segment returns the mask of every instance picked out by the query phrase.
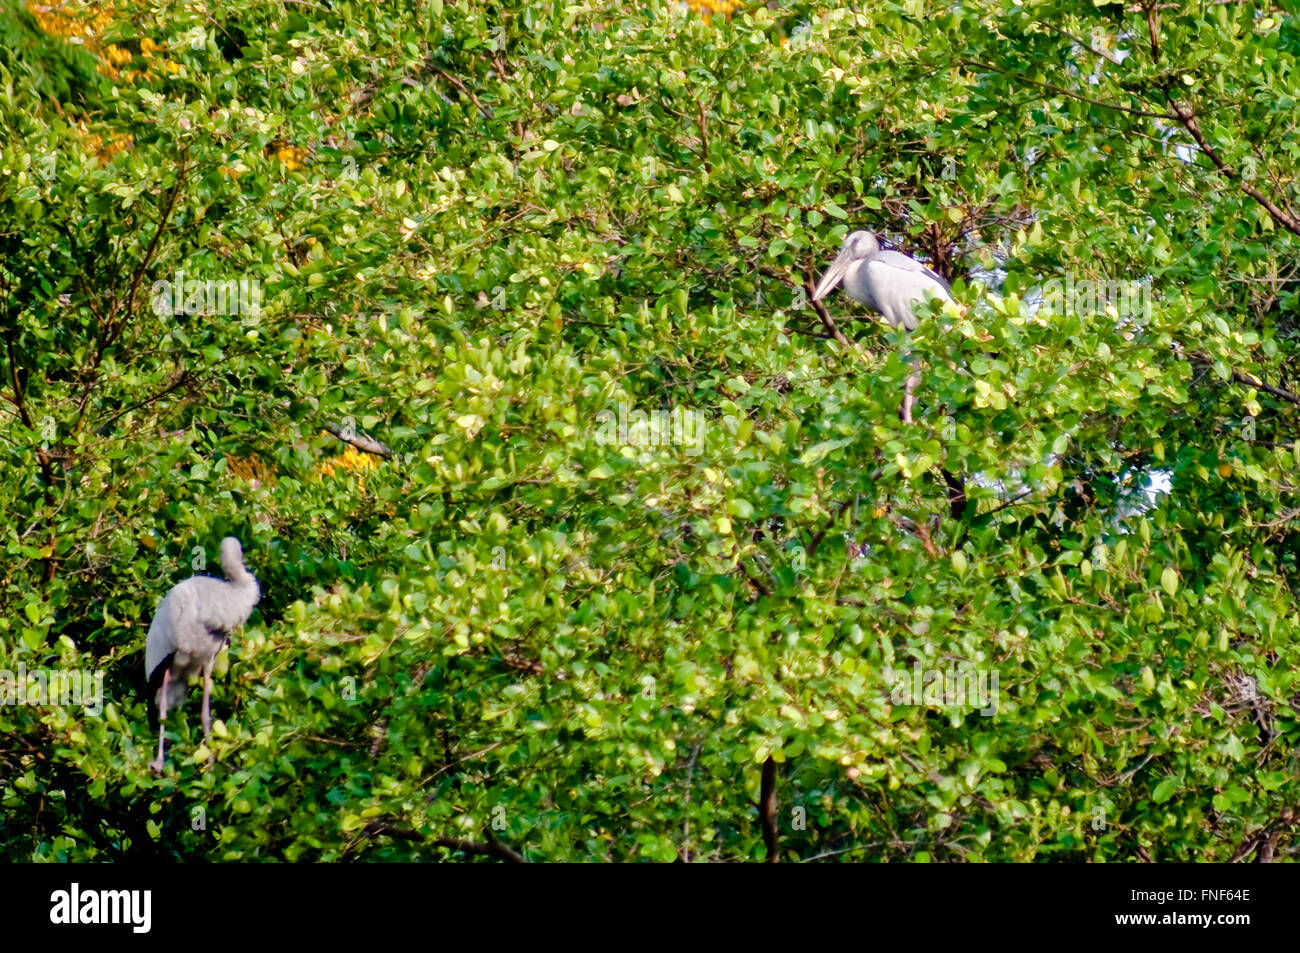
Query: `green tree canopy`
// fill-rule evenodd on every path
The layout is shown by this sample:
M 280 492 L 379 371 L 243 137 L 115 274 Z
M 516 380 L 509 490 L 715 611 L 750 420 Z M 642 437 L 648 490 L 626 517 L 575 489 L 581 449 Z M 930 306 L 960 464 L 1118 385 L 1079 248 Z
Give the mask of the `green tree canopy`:
M 0 855 L 22 858 L 697 860 L 1219 860 L 1292 856 L 1297 795 L 1297 313 L 1300 21 L 1287 5 L 1029 0 L 762 6 L 648 4 L 137 2 L 56 5 L 59 21 L 10 0 L 1 7 L 0 205 L 0 670 L 104 672 L 104 706 L 0 705 Z M 225 534 L 238 535 L 265 594 L 215 689 L 216 736 L 204 749 L 194 705 L 173 719 L 168 772 L 153 776 L 142 672 L 144 633 L 163 593 L 214 558 Z M 931 311 L 907 343 L 922 376 L 915 425 L 899 423 L 903 338 L 840 295 L 810 307 L 807 292 L 849 229 L 868 226 L 954 281 L 958 309 Z M 912 679 L 967 670 L 996 686 L 992 701 L 910 698 Z

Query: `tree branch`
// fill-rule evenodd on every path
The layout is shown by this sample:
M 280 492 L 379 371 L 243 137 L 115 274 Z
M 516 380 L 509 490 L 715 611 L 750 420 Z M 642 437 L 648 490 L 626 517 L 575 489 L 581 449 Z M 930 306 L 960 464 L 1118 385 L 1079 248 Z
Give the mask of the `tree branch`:
M 1192 109 L 1170 97 L 1170 104 L 1178 119 L 1188 131 L 1202 152 L 1211 162 L 1219 174 L 1228 181 L 1236 183 L 1241 192 L 1250 197 L 1263 207 L 1278 224 L 1294 234 L 1300 235 L 1300 219 L 1285 211 L 1257 188 L 1242 177 L 1240 171 L 1228 165 L 1206 138 Z
M 834 321 L 820 301 L 811 301 L 812 287 L 805 286 L 809 294 L 810 305 L 818 315 L 824 326 L 833 338 L 846 350 L 852 351 L 848 341 L 840 331 Z
M 463 95 L 467 97 L 478 110 L 484 119 L 491 120 L 493 115 L 479 100 L 471 90 L 458 78 L 430 62 L 426 62 L 426 68 L 435 73 L 451 84 Z
M 365 452 L 384 457 L 390 457 L 392 453 L 391 449 L 384 444 L 376 440 L 335 423 L 325 423 L 322 428 L 340 440 L 353 446 Z
M 1163 119 L 1171 121 L 1176 120 L 1177 116 L 1164 113 L 1159 113 L 1091 98 L 1052 84 L 1031 80 L 1021 75 L 976 60 L 962 60 L 961 65 L 984 70 L 1006 76 L 1036 87 L 1048 90 L 1057 94 L 1103 108 L 1124 112 L 1134 116 Z
M 857 497 L 857 493 L 855 496 L 842 502 L 831 518 L 823 528 L 815 533 L 810 541 L 807 551 L 809 558 L 815 556 L 817 550 L 826 535 Z
M 779 838 L 777 816 L 776 783 L 776 763 L 770 755 L 763 764 L 760 785 L 759 809 L 766 849 L 766 863 L 779 863 Z
M 136 402 L 107 418 L 96 431 L 101 435 L 105 435 L 112 424 L 122 417 L 146 406 L 155 403 L 176 390 L 192 382 L 193 378 L 188 370 L 182 369 L 165 388 L 151 396 Z
M 396 839 L 459 851 L 472 856 L 488 856 L 512 863 L 527 863 L 527 859 L 495 838 L 489 830 L 485 829 L 487 842 L 477 842 L 459 838 L 444 837 L 430 838 L 415 830 L 399 827 L 389 821 L 383 820 L 376 820 L 369 823 L 363 831 L 367 837 L 386 836 Z
M 174 210 L 181 191 L 186 182 L 189 169 L 183 159 L 177 174 L 177 180 L 170 193 L 153 235 L 138 266 L 131 279 L 126 298 L 127 318 L 135 312 L 135 300 L 138 288 L 157 251 L 159 243 Z M 110 344 L 112 339 L 111 335 L 104 345 Z M 116 312 L 115 306 L 110 313 Z
M 1257 850 L 1255 863 L 1272 863 L 1279 840 L 1282 834 L 1291 828 L 1296 818 L 1296 812 L 1288 806 L 1282 810 L 1277 818 L 1243 840 L 1228 862 L 1235 863 L 1240 862 Z
M 525 863 L 529 862 L 524 857 L 495 838 L 489 830 L 485 829 L 485 835 L 488 839 L 486 843 L 475 842 L 463 839 L 439 837 L 430 842 L 435 846 L 460 851 L 470 855 L 489 856 L 511 863 Z
M 1158 38 L 1159 22 L 1158 6 L 1152 3 L 1146 10 L 1149 37 L 1153 64 L 1158 64 L 1160 60 L 1160 50 Z
M 1300 406 L 1300 396 L 1283 388 L 1268 384 L 1248 373 L 1231 367 L 1231 378 L 1238 382 L 1265 392 L 1273 396 Z M 1216 363 L 1215 359 L 1211 356 L 1202 352 L 1189 352 L 1188 356 L 1197 362 L 1209 365 Z

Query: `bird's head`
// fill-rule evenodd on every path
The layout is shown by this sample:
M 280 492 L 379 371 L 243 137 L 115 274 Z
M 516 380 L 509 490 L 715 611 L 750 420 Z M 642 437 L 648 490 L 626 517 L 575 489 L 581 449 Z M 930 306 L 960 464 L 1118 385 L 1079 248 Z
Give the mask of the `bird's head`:
M 812 301 L 819 301 L 833 290 L 842 281 L 850 266 L 855 262 L 864 259 L 880 250 L 880 245 L 874 234 L 870 231 L 858 230 L 847 235 L 835 259 L 822 276 L 814 290 Z
M 232 536 L 223 539 L 220 549 L 221 561 L 223 567 L 233 564 L 243 565 L 242 548 L 240 541 L 236 538 Z
M 242 552 L 242 547 L 238 539 L 234 537 L 226 537 L 221 544 L 220 551 L 222 568 L 228 581 L 236 586 L 248 589 L 253 593 L 252 604 L 256 604 L 260 598 L 260 589 L 255 578 L 248 570 L 243 561 Z

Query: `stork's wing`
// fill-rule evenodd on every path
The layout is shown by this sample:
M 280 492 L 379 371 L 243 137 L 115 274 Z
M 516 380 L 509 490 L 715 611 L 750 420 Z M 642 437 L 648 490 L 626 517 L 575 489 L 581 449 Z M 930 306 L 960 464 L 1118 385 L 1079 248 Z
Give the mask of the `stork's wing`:
M 161 663 L 176 650 L 174 633 L 176 625 L 175 616 L 176 604 L 169 593 L 158 606 L 146 639 L 145 678 L 150 678 Z
M 896 252 L 882 252 L 871 257 L 865 265 L 871 295 L 878 309 L 893 327 L 904 326 L 908 331 L 916 329 L 917 321 L 914 312 L 915 305 L 931 297 L 952 301 L 948 284 L 932 271 L 909 257 Z
M 146 673 L 150 676 L 166 657 L 178 651 L 187 656 L 203 657 L 213 651 L 212 642 L 224 640 L 225 636 L 247 620 L 254 602 L 251 591 L 238 589 L 225 581 L 205 576 L 196 576 L 183 581 L 172 588 L 158 608 L 146 642 Z
M 941 287 L 945 297 L 951 297 L 951 287 L 947 281 L 927 267 L 909 256 L 896 251 L 881 251 L 870 257 L 872 262 L 880 262 L 893 268 L 912 273 L 918 273 L 926 276 Z
M 246 621 L 256 600 L 250 592 L 242 590 L 226 581 L 204 576 L 198 576 L 186 581 L 192 587 L 193 619 L 205 629 L 208 637 L 216 637 L 233 631 Z

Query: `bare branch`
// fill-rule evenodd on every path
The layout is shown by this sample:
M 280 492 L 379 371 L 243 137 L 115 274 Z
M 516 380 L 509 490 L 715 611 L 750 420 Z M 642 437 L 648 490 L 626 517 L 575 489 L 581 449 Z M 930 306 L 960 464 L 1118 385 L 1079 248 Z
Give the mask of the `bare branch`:
M 1239 170 L 1228 165 L 1204 134 L 1196 116 L 1191 107 L 1171 98 L 1171 106 L 1179 120 L 1187 130 L 1203 153 L 1211 162 L 1218 173 L 1231 182 L 1235 183 L 1242 192 L 1253 199 L 1270 214 L 1276 222 L 1294 234 L 1300 235 L 1300 219 L 1285 211 L 1253 185 L 1243 178 Z
M 359 450 L 379 456 L 388 457 L 392 456 L 392 450 L 384 444 L 374 439 L 334 423 L 326 423 L 322 427 L 340 440 L 351 445 Z
M 1300 396 L 1283 388 L 1268 384 L 1253 375 L 1235 368 L 1230 368 L 1232 379 L 1240 383 L 1250 386 L 1293 404 L 1300 405 Z M 1217 362 L 1213 357 L 1202 352 L 1189 352 L 1189 357 L 1202 364 L 1212 365 Z
M 470 855 L 495 857 L 501 860 L 514 863 L 527 863 L 526 858 L 498 840 L 486 829 L 487 842 L 477 842 L 459 838 L 443 837 L 429 838 L 415 830 L 399 827 L 389 821 L 376 820 L 369 823 L 362 832 L 368 837 L 384 836 L 463 852 Z
M 759 809 L 766 849 L 766 863 L 779 863 L 779 838 L 777 816 L 776 783 L 776 763 L 770 755 L 763 763 L 760 786 Z

